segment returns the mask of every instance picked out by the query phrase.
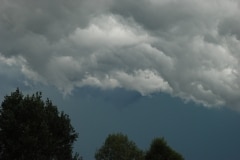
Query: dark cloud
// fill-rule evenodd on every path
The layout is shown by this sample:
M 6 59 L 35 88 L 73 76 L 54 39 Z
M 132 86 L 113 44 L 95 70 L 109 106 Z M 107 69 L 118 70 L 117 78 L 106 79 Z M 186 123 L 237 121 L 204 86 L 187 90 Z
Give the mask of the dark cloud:
M 221 22 L 219 25 L 219 33 L 225 36 L 235 36 L 239 41 L 240 39 L 240 30 L 239 25 L 240 27 L 240 21 L 237 17 L 237 16 L 235 17 L 231 17 L 227 18 L 222 21 Z
M 92 86 L 104 89 L 121 88 L 137 91 L 143 95 L 163 92 L 180 97 L 187 101 L 193 101 L 208 106 L 228 106 L 234 108 L 239 108 L 239 95 L 238 91 L 240 87 L 239 72 L 239 42 L 239 21 L 236 17 L 239 13 L 239 6 L 237 1 L 215 1 L 185 0 L 181 1 L 169 0 L 143 0 L 137 1 L 93 0 L 85 1 L 81 0 L 59 1 L 53 0 L 49 2 L 45 0 L 37 2 L 26 0 L 1 0 L 0 13 L 0 63 L 12 67 L 17 67 L 25 77 L 28 84 L 40 83 L 46 85 L 53 85 L 65 94 L 70 94 L 75 87 Z
M 193 6 L 197 5 L 196 1 L 162 1 L 148 0 L 150 1 L 142 0 L 138 1 L 138 3 L 132 0 L 133 1 L 122 0 L 124 1 L 116 1 L 116 2 L 113 8 L 112 6 L 112 11 L 117 14 L 123 15 L 125 17 L 133 17 L 136 21 L 142 25 L 147 29 L 151 31 L 161 30 L 163 32 L 168 31 L 174 28 L 179 26 L 179 24 L 183 24 L 183 26 L 187 22 L 195 23 L 200 16 L 197 12 L 200 10 Z

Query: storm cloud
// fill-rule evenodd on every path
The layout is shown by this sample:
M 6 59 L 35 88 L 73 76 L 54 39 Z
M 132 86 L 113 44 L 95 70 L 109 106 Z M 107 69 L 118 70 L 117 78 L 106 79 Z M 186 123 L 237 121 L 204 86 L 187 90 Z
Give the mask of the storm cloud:
M 23 80 L 25 84 L 34 84 L 39 83 L 54 86 L 65 94 L 70 94 L 76 87 L 91 86 L 106 89 L 123 88 L 129 90 L 137 91 L 143 95 L 147 95 L 159 92 L 167 93 L 187 101 L 193 101 L 208 107 L 214 107 L 225 106 L 236 109 L 240 109 L 240 71 L 239 67 L 240 53 L 240 22 L 239 18 L 240 13 L 239 2 L 235 0 L 184 0 L 180 1 L 170 0 L 124 0 L 120 1 L 110 0 L 90 0 L 86 1 L 80 0 L 50 0 L 35 1 L 25 0 L 0 0 L 0 66 L 4 66 L 0 73 L 4 75 L 17 70 L 24 76 Z

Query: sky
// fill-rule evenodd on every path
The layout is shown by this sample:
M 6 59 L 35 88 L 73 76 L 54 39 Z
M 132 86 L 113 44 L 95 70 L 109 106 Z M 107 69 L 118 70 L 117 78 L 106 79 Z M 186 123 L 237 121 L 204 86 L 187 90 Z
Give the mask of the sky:
M 43 0 L 39 1 L 23 0 L 0 0 L 0 100 L 18 87 L 27 95 L 41 90 L 45 96 L 50 98 L 59 108 L 69 115 L 75 128 L 79 133 L 79 138 L 75 145 L 74 149 L 82 155 L 84 159 L 93 160 L 95 151 L 100 147 L 108 134 L 118 132 L 124 133 L 142 149 L 147 149 L 152 139 L 156 137 L 165 137 L 170 146 L 181 153 L 188 160 L 215 160 L 240 159 L 239 149 L 240 145 L 240 113 L 240 61 L 240 0 L 129 0 Z

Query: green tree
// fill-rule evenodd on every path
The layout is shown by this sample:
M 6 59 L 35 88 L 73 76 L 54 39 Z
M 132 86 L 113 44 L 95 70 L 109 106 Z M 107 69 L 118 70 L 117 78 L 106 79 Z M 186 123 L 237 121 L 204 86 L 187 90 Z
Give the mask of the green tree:
M 70 122 L 69 116 L 63 113 L 64 112 L 59 112 L 56 106 L 54 106 L 50 100 L 43 101 L 42 98 L 41 92 L 37 92 L 37 93 L 30 96 L 28 95 L 24 96 L 18 88 L 15 92 L 11 93 L 11 96 L 6 95 L 1 105 L 0 112 L 0 160 L 24 160 L 28 159 L 41 160 L 69 160 L 73 158 L 72 152 L 72 148 L 73 142 L 77 139 L 78 135 L 75 131 Z
M 138 148 L 135 143 L 129 140 L 127 136 L 120 133 L 116 134 L 110 134 L 106 139 L 104 143 L 100 149 L 96 151 L 95 158 L 97 160 L 142 160 L 144 159 L 144 155 L 142 151 L 139 149 Z
M 175 151 L 170 147 L 167 145 L 166 141 L 162 138 L 157 138 L 152 141 L 150 148 L 147 152 L 145 158 L 145 160 L 184 160 L 184 158 L 180 154 Z

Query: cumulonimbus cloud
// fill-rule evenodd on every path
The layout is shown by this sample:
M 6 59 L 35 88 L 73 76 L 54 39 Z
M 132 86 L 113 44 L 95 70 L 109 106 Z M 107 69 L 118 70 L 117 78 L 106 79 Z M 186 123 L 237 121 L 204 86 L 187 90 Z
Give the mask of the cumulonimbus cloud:
M 240 21 L 235 17 L 240 14 L 238 1 L 203 1 L 199 0 L 167 1 L 144 0 L 136 1 L 126 1 L 102 0 L 99 7 L 96 0 L 84 1 L 52 1 L 50 5 L 44 0 L 40 2 L 32 2 L 25 0 L 14 1 L 10 0 L 2 0 L 0 8 L 0 63 L 13 67 L 18 67 L 30 83 L 42 83 L 46 85 L 54 85 L 65 94 L 69 94 L 75 88 L 87 85 L 107 89 L 119 87 L 137 91 L 144 95 L 160 92 L 164 92 L 181 98 L 187 101 L 193 101 L 208 106 L 228 106 L 236 109 L 240 107 L 240 79 L 239 75 L 240 43 Z

